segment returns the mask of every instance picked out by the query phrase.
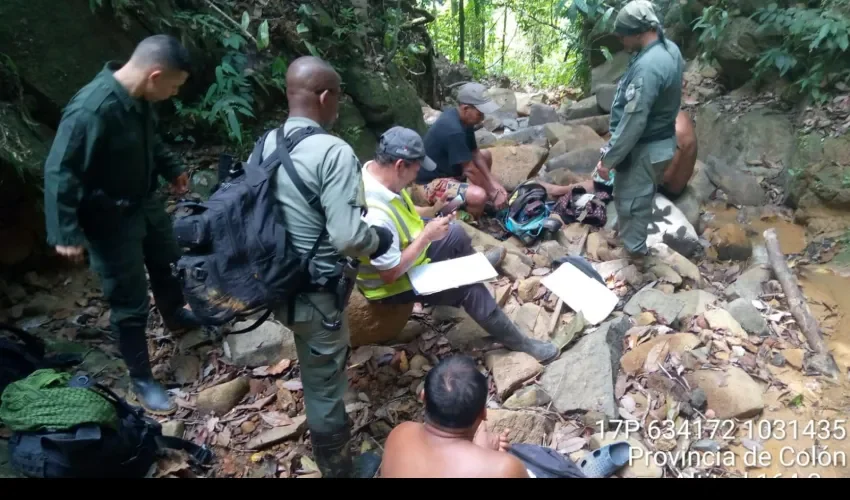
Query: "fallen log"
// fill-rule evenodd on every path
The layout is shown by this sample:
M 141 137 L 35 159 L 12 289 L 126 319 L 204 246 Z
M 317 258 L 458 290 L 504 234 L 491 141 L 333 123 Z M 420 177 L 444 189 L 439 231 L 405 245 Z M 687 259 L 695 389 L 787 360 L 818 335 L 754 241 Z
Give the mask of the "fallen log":
M 803 333 L 809 346 L 816 354 L 809 365 L 825 375 L 835 378 L 839 377 L 840 371 L 824 339 L 817 321 L 813 316 L 796 278 L 788 266 L 780 247 L 775 229 L 771 228 L 763 232 L 769 262 L 774 274 L 781 285 L 789 305 L 790 311 Z

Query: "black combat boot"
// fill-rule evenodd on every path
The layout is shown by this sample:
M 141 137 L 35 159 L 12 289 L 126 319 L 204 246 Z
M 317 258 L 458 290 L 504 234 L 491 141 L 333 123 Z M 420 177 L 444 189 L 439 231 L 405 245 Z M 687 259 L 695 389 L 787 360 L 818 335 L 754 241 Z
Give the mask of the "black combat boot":
M 527 337 L 518 328 L 498 306 L 487 318 L 484 322 L 478 323 L 483 329 L 500 343 L 510 350 L 527 353 L 542 363 L 552 360 L 560 354 L 560 349 L 550 342 L 546 342 Z
M 330 433 L 317 433 L 311 430 L 311 440 L 314 460 L 319 468 L 323 478 L 373 478 L 380 468 L 381 460 L 376 454 L 367 452 L 353 459 L 348 445 L 350 438 L 350 424 L 346 425 L 338 431 Z
M 161 313 L 163 320 L 163 324 L 168 331 L 175 335 L 181 335 L 189 331 L 201 328 L 203 326 L 192 311 L 183 307 L 179 307 L 175 311 L 168 315 Z
M 494 246 L 484 254 L 487 259 L 494 268 L 498 268 L 501 264 L 505 257 L 507 252 L 505 248 L 500 246 Z
M 129 370 L 131 381 L 131 390 L 138 403 L 147 411 L 155 415 L 164 416 L 172 414 L 176 411 L 177 407 L 160 383 L 154 379 L 151 369 L 145 331 L 145 327 L 137 327 L 121 326 L 119 334 L 119 347 L 123 358 Z

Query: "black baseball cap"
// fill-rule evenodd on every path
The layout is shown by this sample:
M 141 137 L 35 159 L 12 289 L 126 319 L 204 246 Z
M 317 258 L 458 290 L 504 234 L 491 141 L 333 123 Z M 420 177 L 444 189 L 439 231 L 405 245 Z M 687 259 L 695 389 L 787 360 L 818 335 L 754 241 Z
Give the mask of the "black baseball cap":
M 428 171 L 432 171 L 436 169 L 436 163 L 426 155 L 423 140 L 417 132 L 411 129 L 399 126 L 395 126 L 387 130 L 380 138 L 377 150 L 394 158 L 412 161 L 421 161 L 421 167 Z

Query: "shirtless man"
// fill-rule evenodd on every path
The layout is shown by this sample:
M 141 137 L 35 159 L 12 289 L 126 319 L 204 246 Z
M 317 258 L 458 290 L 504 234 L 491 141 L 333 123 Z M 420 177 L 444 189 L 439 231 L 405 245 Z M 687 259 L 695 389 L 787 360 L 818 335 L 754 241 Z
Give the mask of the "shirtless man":
M 661 183 L 657 191 L 672 201 L 676 200 L 682 193 L 686 187 L 693 173 L 697 155 L 697 143 L 692 120 L 686 111 L 682 110 L 677 115 L 675 124 L 677 147 L 670 165 L 665 169 Z M 583 186 L 588 193 L 604 191 L 611 195 L 613 188 L 613 175 L 609 182 L 601 182 L 594 173 L 594 179 L 564 186 L 539 182 L 547 191 L 549 198 L 556 199 L 572 191 L 575 186 Z
M 425 423 L 405 422 L 393 429 L 387 439 L 384 450 L 381 477 L 389 478 L 529 478 L 525 465 L 508 451 L 507 431 L 501 435 L 494 435 L 488 432 L 485 425 L 488 384 L 486 377 L 479 372 L 474 361 L 467 356 L 457 355 L 442 360 L 427 374 L 423 391 L 420 395 L 425 404 Z

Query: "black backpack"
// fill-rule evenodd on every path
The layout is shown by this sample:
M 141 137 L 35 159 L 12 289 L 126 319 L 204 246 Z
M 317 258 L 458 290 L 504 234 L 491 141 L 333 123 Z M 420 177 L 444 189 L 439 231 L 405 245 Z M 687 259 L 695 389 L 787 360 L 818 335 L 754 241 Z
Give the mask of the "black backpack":
M 10 464 L 16 471 L 31 478 L 145 478 L 164 448 L 185 450 L 196 465 L 208 465 L 214 457 L 210 449 L 180 438 L 163 436 L 161 424 L 146 416 L 143 408 L 131 406 L 107 387 L 95 382 L 85 374 L 70 379 L 68 386 L 91 389 L 107 400 L 116 408 L 119 424 L 116 429 L 94 423 L 84 424 L 64 430 L 15 431 L 9 439 Z
M 23 379 L 38 369 L 47 368 L 59 368 L 72 366 L 81 362 L 83 358 L 77 354 L 55 354 L 50 356 L 46 356 L 46 347 L 44 341 L 22 329 L 8 323 L 0 322 L 0 331 L 8 332 L 21 342 L 0 337 L 0 396 L 10 383 Z
M 289 302 L 298 292 L 305 291 L 311 284 L 309 263 L 326 234 L 325 228 L 308 254 L 300 254 L 292 248 L 280 208 L 274 194 L 276 185 L 275 175 L 280 165 L 284 168 L 297 188 L 314 209 L 322 212 L 319 196 L 309 190 L 295 169 L 289 154 L 303 139 L 315 134 L 327 134 L 322 128 L 311 127 L 301 128 L 285 138 L 282 127 L 267 132 L 257 141 L 248 162 L 235 164 L 228 179 L 222 182 L 206 202 L 181 202 L 178 206 L 188 207 L 193 213 L 174 222 L 175 237 L 185 252 L 175 265 L 175 273 L 181 281 L 186 299 L 194 313 L 203 324 L 218 326 L 265 309 L 265 313 L 250 327 L 231 333 L 242 333 L 254 329 L 269 317 L 274 307 Z M 274 154 L 260 162 L 268 133 L 277 133 L 277 148 Z

